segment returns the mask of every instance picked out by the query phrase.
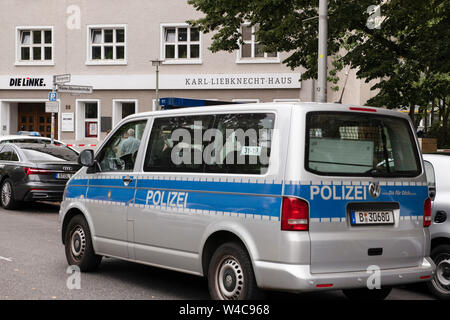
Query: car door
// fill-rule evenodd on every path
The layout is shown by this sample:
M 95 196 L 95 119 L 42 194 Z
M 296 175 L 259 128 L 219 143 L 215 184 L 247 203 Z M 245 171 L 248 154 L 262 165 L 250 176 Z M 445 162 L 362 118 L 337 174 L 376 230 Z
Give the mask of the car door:
M 134 201 L 134 197 L 136 182 L 133 172 L 140 143 L 146 124 L 146 120 L 128 121 L 120 126 L 102 147 L 96 155 L 96 166 L 87 170 L 88 182 L 87 198 L 86 205 L 93 222 L 95 232 L 94 237 L 97 246 L 96 251 L 101 254 L 129 258 L 127 244 L 129 236 L 127 225 L 128 206 Z

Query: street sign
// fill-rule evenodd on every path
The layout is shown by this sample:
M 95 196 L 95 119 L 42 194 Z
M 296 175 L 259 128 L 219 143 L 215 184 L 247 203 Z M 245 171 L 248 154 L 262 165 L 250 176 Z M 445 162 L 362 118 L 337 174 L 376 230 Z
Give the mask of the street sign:
M 49 92 L 48 96 L 48 100 L 51 101 L 57 101 L 58 95 L 57 97 L 57 92 Z
M 63 83 L 70 82 L 71 78 L 71 75 L 69 74 L 63 74 L 59 75 L 54 75 L 53 78 L 53 82 L 57 84 Z
M 48 113 L 58 113 L 59 109 L 59 102 L 57 101 L 49 101 L 45 103 L 45 112 Z
M 91 86 L 70 85 L 59 85 L 58 83 L 57 91 L 61 93 L 70 93 L 87 94 L 91 94 L 93 91 L 93 87 Z

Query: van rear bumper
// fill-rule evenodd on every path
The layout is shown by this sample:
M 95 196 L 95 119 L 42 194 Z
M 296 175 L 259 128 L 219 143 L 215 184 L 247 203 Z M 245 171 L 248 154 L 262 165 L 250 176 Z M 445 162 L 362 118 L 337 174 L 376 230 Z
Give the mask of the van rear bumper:
M 296 292 L 303 292 L 325 290 L 362 288 L 367 287 L 367 279 L 375 273 L 367 271 L 347 272 L 316 274 L 311 274 L 309 265 L 298 265 L 284 264 L 261 261 L 255 261 L 255 275 L 257 283 L 260 288 L 266 289 Z M 429 281 L 434 276 L 435 270 L 435 263 L 428 257 L 423 259 L 422 264 L 416 267 L 401 268 L 395 269 L 380 269 L 380 282 L 381 286 L 388 286 Z

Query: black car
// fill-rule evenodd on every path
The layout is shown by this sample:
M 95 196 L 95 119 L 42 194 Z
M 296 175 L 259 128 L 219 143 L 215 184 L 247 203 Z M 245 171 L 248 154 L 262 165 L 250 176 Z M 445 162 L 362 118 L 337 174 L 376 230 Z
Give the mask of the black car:
M 12 144 L 8 143 L 0 145 L 0 179 L 1 183 L 0 200 L 2 207 L 8 209 L 14 209 L 19 204 L 24 201 L 35 201 L 39 200 L 52 201 L 61 201 L 66 183 L 71 176 L 79 170 L 81 166 L 77 163 L 78 153 L 72 149 L 62 145 L 41 144 L 33 143 L 18 143 Z

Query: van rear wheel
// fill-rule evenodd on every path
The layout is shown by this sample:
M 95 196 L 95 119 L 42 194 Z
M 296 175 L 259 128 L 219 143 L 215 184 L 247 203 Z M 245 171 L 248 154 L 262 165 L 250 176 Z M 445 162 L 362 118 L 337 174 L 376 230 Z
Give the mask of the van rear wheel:
M 260 299 L 264 296 L 262 292 L 257 286 L 250 258 L 247 252 L 240 244 L 233 242 L 229 242 L 220 246 L 214 253 L 210 261 L 208 272 L 208 282 L 211 298 L 215 300 L 247 300 Z
M 94 271 L 98 267 L 102 260 L 102 256 L 96 255 L 93 248 L 90 230 L 87 222 L 84 217 L 80 215 L 76 215 L 69 222 L 65 236 L 65 248 L 66 258 L 70 266 L 75 266 L 79 267 L 81 271 L 85 272 Z
M 427 282 L 427 285 L 431 293 L 440 299 L 445 300 L 450 300 L 450 245 L 446 244 L 436 246 L 436 247 L 432 249 L 431 254 L 431 259 L 435 262 L 436 266 L 436 273 L 434 277 L 431 281 Z
M 383 287 L 380 289 L 370 289 L 366 288 L 352 289 L 348 289 L 342 290 L 346 297 L 351 300 L 359 301 L 380 300 L 384 300 L 390 293 L 392 289 L 391 287 Z

